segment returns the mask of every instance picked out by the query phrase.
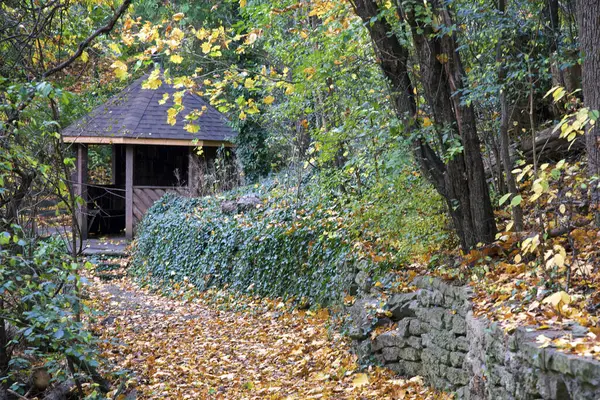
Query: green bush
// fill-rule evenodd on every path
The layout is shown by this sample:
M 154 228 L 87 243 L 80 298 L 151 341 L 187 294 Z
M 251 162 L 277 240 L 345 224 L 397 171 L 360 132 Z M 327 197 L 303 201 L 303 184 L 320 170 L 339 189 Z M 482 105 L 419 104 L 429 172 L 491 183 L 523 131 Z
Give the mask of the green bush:
M 328 197 L 320 192 L 312 180 L 302 188 L 303 198 L 298 198 L 298 188 L 285 186 L 278 178 L 265 183 L 240 189 L 224 196 L 193 199 L 167 195 L 154 204 L 138 227 L 137 239 L 132 261 L 132 273 L 146 283 L 169 288 L 175 282 L 189 282 L 201 290 L 227 286 L 236 291 L 254 293 L 263 296 L 293 298 L 313 304 L 327 304 L 341 300 L 344 293 L 351 291 L 354 277 L 359 267 L 376 276 L 399 264 L 398 255 L 407 255 L 390 247 L 390 243 L 399 244 L 398 238 L 377 237 L 378 233 L 356 213 L 363 212 L 350 202 Z M 250 194 L 258 196 L 262 201 L 257 208 L 251 211 L 229 214 L 221 212 L 221 202 Z
M 53 237 L 38 241 L 27 241 L 18 226 L 12 225 L 13 232 L 0 232 L 0 323 L 7 333 L 0 336 L 0 361 L 7 365 L 0 365 L 0 386 L 5 386 L 20 394 L 26 393 L 30 386 L 29 378 L 33 370 L 43 368 L 53 377 L 52 382 L 60 382 L 71 378 L 65 360 L 73 364 L 78 377 L 86 380 L 90 378 L 105 383 L 96 370 L 103 361 L 97 348 L 98 341 L 80 320 L 81 315 L 87 315 L 90 311 L 82 304 L 78 291 L 83 279 L 78 274 L 81 265 L 70 261 L 64 241 L 59 237 Z
M 256 293 L 260 295 L 303 298 L 315 303 L 327 303 L 339 298 L 342 292 L 350 287 L 355 258 L 352 252 L 353 237 L 342 225 L 341 210 L 316 198 L 303 202 L 300 207 L 290 206 L 294 200 L 291 191 L 278 192 L 278 188 L 271 186 L 271 195 L 255 211 L 225 216 L 220 209 L 221 198 L 188 199 L 167 195 L 152 207 L 140 225 L 133 259 L 134 273 L 155 282 L 189 281 L 200 289 L 227 285 L 237 291 Z

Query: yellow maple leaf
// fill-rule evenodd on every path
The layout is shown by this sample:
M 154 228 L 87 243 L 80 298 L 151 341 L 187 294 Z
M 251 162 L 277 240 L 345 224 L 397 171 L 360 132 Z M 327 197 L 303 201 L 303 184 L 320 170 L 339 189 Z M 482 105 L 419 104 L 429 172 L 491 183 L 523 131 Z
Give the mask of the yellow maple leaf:
M 245 43 L 246 44 L 250 45 L 254 43 L 257 40 L 258 36 L 255 32 L 251 32 L 247 37 Z
M 158 69 L 155 69 L 150 75 L 146 81 L 142 84 L 142 88 L 145 89 L 152 89 L 152 90 L 156 89 L 162 85 L 162 81 L 161 81 L 159 76 L 160 72 Z
M 169 94 L 168 93 L 164 93 L 162 99 L 157 102 L 161 105 L 164 105 L 169 98 Z
M 170 108 L 167 112 L 168 116 L 167 118 L 167 122 L 171 125 L 175 125 L 176 123 L 176 117 L 178 113 L 178 110 L 174 108 Z
M 128 69 L 127 65 L 123 62 L 119 60 L 115 60 L 112 65 L 111 63 L 111 68 L 115 69 L 114 70 L 113 72 L 118 79 L 122 80 L 127 79 L 128 75 L 127 71 Z
M 204 42 L 201 46 L 202 52 L 205 54 L 209 53 L 211 51 L 211 47 L 212 47 L 210 42 Z
M 183 60 L 183 57 L 179 55 L 175 54 L 174 54 L 170 56 L 170 61 L 177 64 L 181 64 Z
M 192 123 L 184 125 L 184 128 L 186 131 L 193 134 L 199 132 L 200 127 L 196 124 L 190 124 Z
M 185 14 L 180 12 L 181 13 L 177 13 L 173 15 L 172 19 L 175 21 L 179 21 L 185 17 Z
M 254 80 L 250 78 L 246 78 L 244 84 L 245 87 L 249 89 L 254 88 L 255 80 Z
M 558 307 L 561 303 L 566 305 L 570 304 L 571 300 L 570 296 L 565 292 L 564 291 L 560 291 L 550 295 L 543 299 L 542 303 L 546 304 L 550 304 L 556 308 L 558 308 Z
M 268 105 L 272 104 L 273 103 L 275 99 L 274 97 L 269 95 L 270 96 L 265 97 L 263 100 L 264 103 Z
M 243 111 L 241 111 L 239 115 L 239 119 L 243 121 L 243 120 L 247 119 L 245 118 L 247 117 L 245 112 Z
M 369 384 L 369 380 L 367 375 L 364 373 L 359 373 L 357 374 L 356 374 L 352 382 L 352 386 L 356 388 L 356 387 L 360 387 Z
M 117 43 L 110 43 L 108 46 L 110 49 L 118 55 L 121 55 L 122 53 L 120 47 Z
M 81 59 L 84 63 L 88 61 L 89 57 L 89 53 L 88 55 L 87 51 L 83 51 L 81 55 Z
M 242 8 L 246 7 L 247 3 L 247 0 L 239 0 L 239 4 L 240 8 Z

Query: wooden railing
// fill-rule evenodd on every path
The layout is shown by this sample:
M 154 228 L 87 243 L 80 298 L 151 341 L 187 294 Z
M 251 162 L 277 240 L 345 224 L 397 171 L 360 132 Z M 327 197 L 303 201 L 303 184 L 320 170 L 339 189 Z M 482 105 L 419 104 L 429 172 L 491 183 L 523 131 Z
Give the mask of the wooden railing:
M 170 187 L 148 186 L 133 186 L 133 210 L 134 220 L 136 224 L 140 221 L 149 208 L 167 192 L 174 192 L 183 196 L 188 195 L 188 187 Z

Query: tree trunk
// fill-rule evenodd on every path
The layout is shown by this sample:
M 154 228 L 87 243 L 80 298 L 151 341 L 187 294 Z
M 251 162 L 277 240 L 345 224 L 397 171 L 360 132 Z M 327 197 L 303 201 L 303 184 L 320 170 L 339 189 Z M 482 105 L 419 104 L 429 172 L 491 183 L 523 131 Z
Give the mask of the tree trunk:
M 5 376 L 8 370 L 10 359 L 10 355 L 8 349 L 8 344 L 9 340 L 6 324 L 5 318 L 0 318 L 0 376 Z M 0 312 L 4 312 L 4 303 L 2 299 L 0 299 Z M 2 390 L 2 386 L 0 383 L 0 390 Z
M 411 27 L 413 40 L 420 64 L 420 73 L 426 100 L 431 107 L 436 126 L 449 133 L 453 141 L 462 144 L 463 151 L 449 156 L 447 150 L 453 144 L 444 141 L 441 129 L 437 133 L 438 153 L 425 139 L 415 139 L 414 144 L 415 156 L 425 174 L 445 200 L 455 228 L 464 249 L 471 248 L 480 242 L 493 241 L 496 227 L 484 170 L 479 141 L 475 125 L 475 116 L 471 107 L 461 103 L 461 97 L 457 92 L 461 90 L 464 73 L 457 51 L 457 46 L 453 36 L 448 35 L 441 37 L 434 35 L 431 25 L 421 23 L 410 8 L 399 10 L 399 14 L 407 19 Z M 416 130 L 416 103 L 408 69 L 408 49 L 403 46 L 388 22 L 380 17 L 377 3 L 373 0 L 356 0 L 352 3 L 357 14 L 364 21 L 374 43 L 381 68 L 391 84 L 391 93 L 397 114 L 408 132 Z M 436 9 L 446 26 L 452 25 L 452 19 L 448 11 L 440 7 Z
M 580 46 L 584 56 L 583 69 L 583 94 L 585 106 L 592 110 L 600 110 L 600 3 L 596 0 L 578 0 L 577 5 L 577 11 L 579 27 Z M 589 125 L 586 134 L 586 147 L 588 158 L 588 172 L 590 176 L 596 176 L 600 175 L 600 130 L 597 123 L 596 125 Z M 594 184 L 592 190 L 592 203 L 597 207 L 600 196 L 600 191 L 596 188 L 597 184 Z
M 509 125 L 511 114 L 509 110 L 506 88 L 504 87 L 500 89 L 499 100 L 501 111 L 501 116 L 499 132 L 501 147 L 501 157 L 502 163 L 506 176 L 506 181 L 511 200 L 518 195 L 518 191 L 513 173 L 512 172 L 513 166 L 511 161 L 509 147 L 510 149 Z M 499 39 L 496 50 L 496 60 L 498 67 L 498 82 L 503 86 L 505 82 L 506 74 L 503 66 L 502 47 L 503 39 L 502 35 Z M 523 228 L 523 212 L 520 205 L 516 205 L 512 207 L 512 213 L 515 231 L 521 231 Z M 498 10 L 505 18 L 505 0 L 498 0 Z

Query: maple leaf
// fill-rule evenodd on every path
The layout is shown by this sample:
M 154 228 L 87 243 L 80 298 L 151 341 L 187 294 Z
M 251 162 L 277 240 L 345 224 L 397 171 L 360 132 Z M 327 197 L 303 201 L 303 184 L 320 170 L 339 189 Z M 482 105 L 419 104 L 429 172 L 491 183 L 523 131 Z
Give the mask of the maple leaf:
M 202 52 L 205 54 L 209 53 L 211 50 L 212 46 L 210 42 L 203 42 L 201 46 Z
M 127 65 L 123 62 L 119 60 L 115 60 L 110 67 L 114 69 L 114 73 L 117 78 L 121 80 L 127 79 L 128 75 L 127 70 L 128 72 L 128 68 Z
M 359 373 L 357 374 L 356 374 L 352 382 L 352 386 L 356 388 L 359 387 L 364 386 L 369 384 L 369 380 L 368 376 L 364 373 Z
M 184 127 L 184 129 L 190 133 L 195 133 L 199 132 L 200 128 L 199 125 L 195 124 L 186 124 Z
M 559 291 L 543 299 L 542 303 L 547 304 L 549 304 L 556 308 L 558 308 L 561 303 L 565 305 L 566 305 L 570 304 L 571 300 L 571 298 L 567 293 L 563 291 Z
M 170 61 L 177 64 L 181 64 L 183 60 L 183 57 L 179 55 L 175 54 L 174 54 L 170 56 Z
M 176 123 L 176 117 L 179 111 L 175 108 L 170 108 L 167 112 L 168 116 L 167 118 L 167 122 L 171 125 L 175 125 Z
M 150 75 L 146 81 L 142 83 L 142 88 L 145 89 L 156 89 L 162 85 L 162 82 L 159 76 L 161 72 L 157 69 L 155 69 Z

